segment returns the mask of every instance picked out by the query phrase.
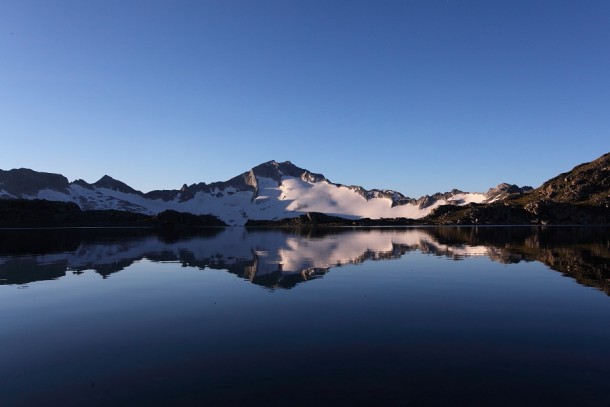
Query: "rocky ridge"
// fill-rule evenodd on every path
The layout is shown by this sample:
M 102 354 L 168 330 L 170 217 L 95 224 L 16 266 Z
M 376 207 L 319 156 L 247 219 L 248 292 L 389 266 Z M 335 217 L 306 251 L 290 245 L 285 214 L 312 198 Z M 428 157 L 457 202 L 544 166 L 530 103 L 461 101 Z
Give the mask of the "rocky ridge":
M 433 224 L 610 224 L 610 152 L 593 161 L 578 165 L 570 171 L 561 174 L 545 182 L 540 187 L 523 192 L 510 186 L 501 188 L 498 193 L 505 195 L 497 203 L 488 205 L 470 205 L 462 207 L 444 206 L 437 209 L 424 220 Z M 496 192 L 489 190 L 488 196 L 497 196 Z
M 406 196 L 399 192 L 385 189 L 366 189 L 359 186 L 334 183 L 323 175 L 299 167 L 290 162 L 268 161 L 226 181 L 207 183 L 202 182 L 184 186 L 175 190 L 156 190 L 144 193 L 108 175 L 91 184 L 81 179 L 69 183 L 63 175 L 37 172 L 27 169 L 0 171 L 0 199 L 42 199 L 75 203 L 83 210 L 120 210 L 151 215 L 169 209 L 197 214 L 214 214 L 232 225 L 243 225 L 248 219 L 275 220 L 285 217 L 297 217 L 301 214 L 314 211 L 326 213 L 331 216 L 342 216 L 352 219 L 406 216 L 416 218 L 423 216 L 439 205 L 451 202 L 458 205 L 467 204 L 467 200 L 486 201 L 497 199 L 496 195 L 468 193 L 455 189 L 449 192 L 423 196 L 417 199 Z M 521 190 L 514 185 L 515 191 Z
M 532 191 L 522 202 L 529 203 L 534 203 L 542 201 L 548 201 L 558 203 L 569 203 L 610 207 L 610 152 L 593 161 L 576 166 L 571 171 L 563 173 L 547 181 L 541 186 Z
M 299 167 L 290 162 L 268 161 L 226 181 L 185 185 L 175 190 L 157 190 L 143 193 L 107 175 L 92 184 L 79 180 L 70 182 L 62 175 L 32 171 L 27 169 L 0 170 L 0 199 L 40 199 L 75 203 L 82 210 L 117 210 L 152 215 L 168 210 L 197 214 L 209 214 L 217 216 L 229 225 L 271 225 L 275 222 L 281 225 L 313 223 L 306 214 L 317 213 L 315 220 L 323 214 L 334 220 L 321 223 L 350 224 L 412 224 L 415 218 L 419 223 L 434 224 L 542 224 L 554 223 L 575 224 L 610 223 L 608 211 L 610 204 L 610 153 L 591 162 L 583 164 L 546 182 L 540 187 L 535 189 L 504 183 L 483 193 L 470 193 L 457 190 L 429 195 L 414 199 L 396 191 L 381 189 L 368 190 L 359 186 L 334 183 L 324 176 Z

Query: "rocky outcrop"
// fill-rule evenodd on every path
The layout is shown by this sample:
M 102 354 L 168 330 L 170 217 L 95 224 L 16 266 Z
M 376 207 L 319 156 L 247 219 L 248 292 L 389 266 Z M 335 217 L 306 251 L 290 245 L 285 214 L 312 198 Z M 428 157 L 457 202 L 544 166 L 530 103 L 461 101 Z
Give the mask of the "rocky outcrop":
M 320 174 L 313 173 L 309 171 L 305 170 L 300 176 L 301 180 L 311 183 L 315 183 L 324 181 L 328 181 L 324 175 Z
M 583 204 L 610 207 L 610 153 L 608 153 L 591 162 L 582 164 L 577 166 L 569 172 L 563 173 L 547 181 L 540 187 L 535 189 L 527 198 L 527 203 L 543 201 Z
M 143 196 L 143 193 L 132 188 L 126 184 L 107 175 L 105 175 L 96 182 L 91 185 L 98 188 L 106 188 L 117 191 L 129 194 L 133 194 Z
M 372 199 L 383 198 L 390 199 L 392 202 L 392 207 L 400 205 L 411 204 L 417 202 L 417 200 L 407 197 L 400 193 L 396 191 L 390 190 L 386 190 L 374 189 L 368 190 L 360 186 L 349 185 L 345 187 L 357 193 L 363 197 L 368 200 Z M 338 186 L 344 186 L 341 184 L 334 184 Z
M 605 205 L 577 204 L 566 202 L 558 202 L 547 200 L 541 200 L 528 203 L 524 206 L 524 210 L 535 216 L 535 223 L 546 224 L 579 224 L 583 225 L 598 224 L 606 224 L 610 223 L 610 208 Z
M 438 201 L 437 200 L 437 199 L 431 196 L 427 195 L 424 196 L 417 200 L 418 208 L 423 209 L 429 207 Z
M 442 224 L 558 224 L 586 225 L 610 224 L 610 152 L 589 163 L 578 165 L 572 170 L 551 179 L 538 188 L 534 189 L 507 184 L 501 184 L 487 192 L 488 200 L 497 200 L 496 203 L 485 205 L 473 204 L 461 207 L 451 205 L 439 207 L 430 215 L 422 220 L 427 223 Z
M 62 192 L 66 192 L 69 186 L 69 183 L 67 178 L 59 174 L 41 172 L 37 172 L 29 169 L 22 168 L 20 169 L 14 169 L 7 171 L 0 170 L 0 189 L 17 198 L 25 198 L 36 195 L 41 190 L 49 189 Z
M 458 225 L 525 225 L 529 224 L 546 225 L 599 225 L 610 224 L 610 208 L 603 206 L 584 205 L 547 201 L 537 201 L 525 205 L 517 203 L 504 202 L 489 204 L 470 204 L 465 206 L 445 205 L 438 208 L 429 215 L 421 220 L 421 224 Z
M 532 191 L 534 189 L 530 186 L 526 186 L 520 187 L 514 184 L 502 183 L 497 186 L 497 187 L 489 189 L 486 193 L 486 202 L 491 202 L 500 200 L 504 200 L 508 198 L 515 198 L 524 194 Z
M 81 179 L 78 179 L 74 181 L 70 184 L 76 185 L 89 190 L 93 190 L 94 188 L 92 185 Z
M 175 191 L 177 190 L 156 190 L 143 194 L 147 199 L 167 201 L 171 201 L 175 199 L 180 196 L 183 190 Z
M 449 205 L 440 206 L 429 215 L 421 220 L 423 224 L 454 225 L 503 225 L 510 224 L 517 225 L 530 224 L 534 223 L 535 217 L 529 213 L 520 205 L 488 204 L 470 204 L 465 206 Z
M 275 180 L 276 182 L 280 182 L 283 176 L 287 176 L 299 178 L 307 182 L 315 183 L 316 182 L 329 181 L 324 175 L 311 172 L 295 165 L 291 161 L 277 162 L 273 160 L 254 167 L 252 170 L 256 176 L 268 178 Z

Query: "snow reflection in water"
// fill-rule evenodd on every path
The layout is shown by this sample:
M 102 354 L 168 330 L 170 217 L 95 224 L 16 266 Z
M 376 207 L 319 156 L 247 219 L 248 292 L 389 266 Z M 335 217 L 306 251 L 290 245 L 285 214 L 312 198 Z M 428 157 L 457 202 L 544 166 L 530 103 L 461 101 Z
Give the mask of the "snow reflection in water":
M 345 229 L 300 231 L 227 229 L 207 230 L 188 235 L 156 234 L 141 230 L 86 230 L 0 231 L 0 307 L 3 322 L 0 331 L 0 405 L 88 405 L 317 405 L 610 405 L 607 384 L 610 380 L 610 301 L 599 289 L 608 290 L 608 228 L 517 228 L 467 228 Z M 549 267 L 574 278 L 568 280 Z
M 2 248 L 0 252 L 0 284 L 25 284 L 41 280 L 57 279 L 69 272 L 95 271 L 105 278 L 142 259 L 147 259 L 154 262 L 177 261 L 185 266 L 227 270 L 253 282 L 271 288 L 290 288 L 301 282 L 323 275 L 334 267 L 368 261 L 400 258 L 406 253 L 414 251 L 460 260 L 469 257 L 484 256 L 503 263 L 513 263 L 521 261 L 539 261 L 587 285 L 595 286 L 608 292 L 610 249 L 608 227 L 578 227 L 536 228 L 522 227 L 448 227 L 442 228 L 364 229 L 335 229 L 298 231 L 282 230 L 248 230 L 240 228 L 211 229 L 188 235 L 153 234 L 144 230 L 106 230 L 102 229 L 30 231 L 4 231 L 0 233 Z

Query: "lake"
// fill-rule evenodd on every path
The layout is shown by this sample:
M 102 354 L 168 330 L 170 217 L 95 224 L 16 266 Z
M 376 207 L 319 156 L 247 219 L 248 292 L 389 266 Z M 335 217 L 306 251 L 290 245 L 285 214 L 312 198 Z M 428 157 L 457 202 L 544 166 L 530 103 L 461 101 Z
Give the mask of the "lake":
M 0 405 L 202 405 L 217 406 L 270 405 L 553 405 L 610 406 L 610 229 L 606 227 L 431 227 L 394 229 L 250 230 L 240 228 L 210 229 L 184 234 L 135 229 L 0 230 Z

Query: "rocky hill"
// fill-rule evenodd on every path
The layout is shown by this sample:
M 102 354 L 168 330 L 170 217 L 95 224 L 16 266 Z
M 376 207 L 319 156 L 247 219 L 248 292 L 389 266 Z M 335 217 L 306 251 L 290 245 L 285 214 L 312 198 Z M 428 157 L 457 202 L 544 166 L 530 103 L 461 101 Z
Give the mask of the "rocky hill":
M 470 205 L 462 207 L 448 206 L 440 207 L 421 221 L 426 223 L 437 224 L 597 224 L 610 224 L 610 152 L 593 161 L 582 164 L 545 182 L 542 186 L 532 190 L 514 194 L 510 193 L 494 203 L 483 205 Z
M 524 203 L 533 203 L 545 201 L 610 207 L 610 152 L 593 161 L 579 165 L 574 168 L 570 171 L 559 175 L 547 181 L 517 202 Z

